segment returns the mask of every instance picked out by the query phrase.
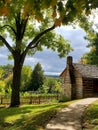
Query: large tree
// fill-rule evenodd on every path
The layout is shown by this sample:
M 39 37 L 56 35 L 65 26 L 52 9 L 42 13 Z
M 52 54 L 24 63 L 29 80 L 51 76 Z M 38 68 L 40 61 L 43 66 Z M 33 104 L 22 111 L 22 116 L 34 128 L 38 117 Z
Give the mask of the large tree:
M 50 33 L 50 30 L 51 31 L 62 24 L 69 24 L 73 21 L 84 11 L 85 11 L 87 15 L 91 12 L 89 12 L 90 8 L 94 8 L 98 5 L 95 1 L 85 0 L 79 1 L 81 0 L 67 0 L 69 1 L 63 0 L 1 0 L 0 3 L 0 44 L 1 46 L 5 45 L 7 47 L 11 54 L 14 60 L 13 76 L 12 85 L 12 89 L 11 102 L 10 106 L 12 107 L 17 106 L 20 104 L 20 100 L 19 93 L 21 82 L 21 73 L 24 61 L 27 54 L 33 54 L 38 50 L 42 50 L 43 48 L 41 47 L 45 46 L 54 50 L 58 51 L 60 56 L 65 56 L 71 49 L 69 44 L 65 44 L 64 42 L 65 42 L 63 38 L 59 36 L 54 36 L 54 33 Z M 8 36 L 12 39 L 11 43 L 6 40 L 7 36 Z

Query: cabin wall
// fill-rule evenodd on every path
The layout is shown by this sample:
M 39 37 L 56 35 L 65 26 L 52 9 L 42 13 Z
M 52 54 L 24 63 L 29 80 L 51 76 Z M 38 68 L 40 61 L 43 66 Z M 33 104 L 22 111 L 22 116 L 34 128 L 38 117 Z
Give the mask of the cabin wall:
M 84 98 L 89 97 L 93 97 L 97 95 L 95 95 L 96 93 L 95 89 L 96 87 L 95 80 L 90 78 L 83 78 L 83 96 Z

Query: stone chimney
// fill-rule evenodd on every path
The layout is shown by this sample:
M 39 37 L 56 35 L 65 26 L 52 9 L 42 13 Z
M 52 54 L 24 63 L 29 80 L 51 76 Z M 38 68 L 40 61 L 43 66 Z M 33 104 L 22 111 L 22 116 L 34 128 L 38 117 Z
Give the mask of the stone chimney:
M 68 56 L 67 59 L 67 64 L 68 66 L 72 66 L 73 60 L 72 56 Z

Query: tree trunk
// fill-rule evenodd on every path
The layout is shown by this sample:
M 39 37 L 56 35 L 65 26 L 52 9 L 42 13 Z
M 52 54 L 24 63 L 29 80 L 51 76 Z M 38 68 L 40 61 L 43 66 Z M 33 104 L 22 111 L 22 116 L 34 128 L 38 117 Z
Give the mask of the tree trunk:
M 20 94 L 18 93 L 20 93 L 21 79 L 21 75 L 23 63 L 22 64 L 20 59 L 22 58 L 19 56 L 15 56 L 18 58 L 14 58 L 14 62 L 13 75 L 12 85 L 12 89 L 11 102 L 10 107 L 15 107 L 20 105 Z

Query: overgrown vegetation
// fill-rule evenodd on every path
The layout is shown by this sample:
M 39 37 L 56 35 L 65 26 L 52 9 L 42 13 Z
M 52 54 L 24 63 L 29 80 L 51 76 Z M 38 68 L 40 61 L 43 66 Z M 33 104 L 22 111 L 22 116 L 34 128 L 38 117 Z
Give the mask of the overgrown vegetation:
M 74 101 L 70 101 L 72 102 L 60 103 L 49 104 L 37 105 L 25 105 L 21 106 L 18 108 L 19 107 L 13 108 L 1 108 L 0 111 L 0 130 L 28 130 L 26 129 L 31 130 L 43 130 L 45 126 L 52 117 L 56 114 L 58 110 L 62 108 L 67 106 L 68 105 Z
M 89 106 L 86 110 L 84 114 L 83 124 L 84 130 L 85 130 L 85 128 L 89 130 L 98 130 L 98 101 L 95 102 Z

